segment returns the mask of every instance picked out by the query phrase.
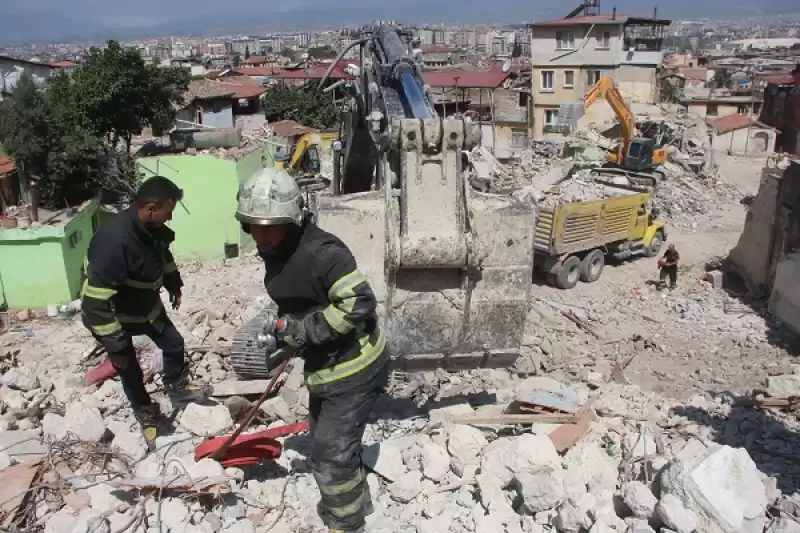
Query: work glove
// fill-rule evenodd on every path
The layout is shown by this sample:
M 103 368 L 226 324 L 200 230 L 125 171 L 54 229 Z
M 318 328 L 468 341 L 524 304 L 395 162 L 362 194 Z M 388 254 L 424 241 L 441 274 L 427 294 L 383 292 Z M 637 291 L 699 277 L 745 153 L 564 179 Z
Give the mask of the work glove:
M 295 348 L 303 347 L 307 341 L 307 336 L 303 320 L 284 315 L 279 318 L 276 327 L 276 338 L 280 341 L 285 343 L 289 346 Z

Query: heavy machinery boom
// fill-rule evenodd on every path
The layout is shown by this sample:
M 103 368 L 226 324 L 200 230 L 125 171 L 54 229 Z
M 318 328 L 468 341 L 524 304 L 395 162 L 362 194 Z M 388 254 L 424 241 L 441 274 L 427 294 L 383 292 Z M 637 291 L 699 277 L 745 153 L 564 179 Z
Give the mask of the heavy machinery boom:
M 519 354 L 530 297 L 536 208 L 530 199 L 482 193 L 471 189 L 464 174 L 462 153 L 480 143 L 480 127 L 461 119 L 439 119 L 419 65 L 412 59 L 400 29 L 382 24 L 365 31 L 358 42 L 361 64 L 359 77 L 349 85 L 340 141 L 334 143 L 334 175 L 331 190 L 313 195 L 312 209 L 320 226 L 341 238 L 352 250 L 364 274 L 369 277 L 379 303 L 379 311 L 396 368 L 409 371 L 443 368 L 450 370 L 513 366 Z
M 608 158 L 609 166 L 605 168 L 596 170 L 594 174 L 622 174 L 631 179 L 642 178 L 646 179 L 656 177 L 663 178 L 663 173 L 655 169 L 666 161 L 667 153 L 665 149 L 655 147 L 655 140 L 643 137 L 636 137 L 636 125 L 634 115 L 610 77 L 603 77 L 587 91 L 584 100 L 584 111 L 602 97 L 606 100 L 614 112 L 619 122 L 621 131 L 621 141 Z

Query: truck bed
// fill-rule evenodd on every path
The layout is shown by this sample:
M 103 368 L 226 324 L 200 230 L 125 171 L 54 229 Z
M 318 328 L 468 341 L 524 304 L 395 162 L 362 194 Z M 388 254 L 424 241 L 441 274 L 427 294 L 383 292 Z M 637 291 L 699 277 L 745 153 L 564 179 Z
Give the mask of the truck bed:
M 599 247 L 608 244 L 633 238 L 639 208 L 650 200 L 650 193 L 630 194 L 594 201 L 565 203 L 552 207 L 540 207 L 534 239 L 534 248 L 536 252 L 552 255 L 574 253 Z

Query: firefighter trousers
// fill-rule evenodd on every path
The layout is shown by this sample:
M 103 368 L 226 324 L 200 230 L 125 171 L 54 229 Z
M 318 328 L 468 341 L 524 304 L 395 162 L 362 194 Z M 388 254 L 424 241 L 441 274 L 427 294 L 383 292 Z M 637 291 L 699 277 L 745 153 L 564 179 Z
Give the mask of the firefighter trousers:
M 388 361 L 382 362 L 383 367 L 372 376 L 367 382 L 336 393 L 310 393 L 309 410 L 310 433 L 312 441 L 311 464 L 313 473 L 321 494 L 319 510 L 325 525 L 332 530 L 359 531 L 363 528 L 366 516 L 371 505 L 369 488 L 366 479 L 366 473 L 361 462 L 362 437 L 372 408 L 388 382 L 389 366 Z
M 115 367 L 120 378 L 123 390 L 131 406 L 135 410 L 153 403 L 145 387 L 143 372 L 139 363 L 132 341 L 133 336 L 145 335 L 150 338 L 153 342 L 163 353 L 163 382 L 177 381 L 183 373 L 185 361 L 184 352 L 184 340 L 173 323 L 167 316 L 163 315 L 155 324 L 123 324 L 124 334 L 128 337 L 127 347 L 124 352 L 116 355 L 124 356 L 128 361 L 125 368 L 119 368 Z M 102 344 L 103 339 L 95 334 L 95 338 Z

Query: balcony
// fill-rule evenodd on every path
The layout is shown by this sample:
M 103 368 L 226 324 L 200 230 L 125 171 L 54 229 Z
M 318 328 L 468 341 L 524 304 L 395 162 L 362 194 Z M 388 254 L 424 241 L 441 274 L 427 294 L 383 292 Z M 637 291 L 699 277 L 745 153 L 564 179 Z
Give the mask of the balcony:
M 543 129 L 543 133 L 561 133 L 565 134 L 570 132 L 570 126 L 565 124 L 546 124 Z

